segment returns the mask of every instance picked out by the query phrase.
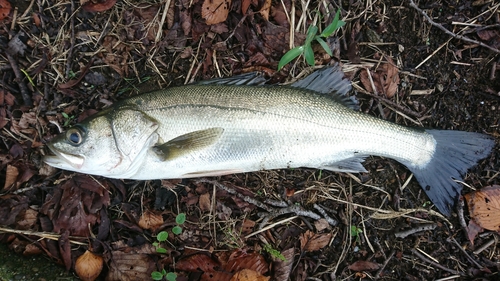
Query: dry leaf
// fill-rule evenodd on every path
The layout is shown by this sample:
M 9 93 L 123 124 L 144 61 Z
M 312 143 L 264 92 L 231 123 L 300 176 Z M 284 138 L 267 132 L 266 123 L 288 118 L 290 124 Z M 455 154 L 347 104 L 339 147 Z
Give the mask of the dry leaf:
M 155 231 L 161 226 L 164 222 L 162 215 L 148 210 L 145 210 L 141 216 L 138 222 L 138 225 L 143 229 L 147 229 Z
M 253 270 L 248 269 L 244 269 L 234 274 L 230 281 L 267 281 L 271 278 L 262 275 L 257 272 Z
M 0 21 L 2 21 L 9 16 L 11 8 L 11 4 L 6 0 L 0 0 Z
M 245 15 L 251 3 L 251 0 L 242 0 L 241 4 L 242 14 Z
M 206 20 L 206 24 L 209 25 L 217 24 L 226 20 L 230 9 L 231 4 L 231 0 L 205 0 L 202 6 L 202 17 Z
M 198 204 L 202 212 L 207 212 L 211 210 L 211 204 L 210 195 L 209 193 L 205 193 L 201 195 L 200 195 Z
M 18 169 L 14 166 L 10 165 L 7 165 L 5 177 L 5 181 L 3 189 L 7 189 L 13 186 L 16 182 L 19 173 Z
M 352 264 L 348 266 L 348 269 L 355 271 L 369 271 L 367 272 L 378 270 L 380 267 L 380 265 L 376 263 L 368 261 L 364 261 L 360 260 L 362 261 L 357 261 Z
M 155 270 L 156 265 L 152 259 L 149 254 L 135 253 L 130 253 L 126 248 L 127 252 L 121 251 L 111 251 L 112 262 L 107 263 L 109 266 L 109 271 L 106 277 L 106 281 L 123 281 L 146 280 L 151 280 L 151 272 Z
M 192 272 L 196 271 L 211 272 L 215 272 L 216 268 L 220 268 L 220 263 L 219 263 L 210 257 L 204 254 L 196 254 L 184 259 L 180 260 L 176 265 L 176 269 L 179 270 Z
M 321 234 L 316 234 L 309 230 L 306 231 L 306 232 L 300 235 L 301 250 L 309 252 L 319 250 L 328 245 L 333 234 L 329 233 Z
M 269 20 L 269 15 L 271 7 L 272 0 L 265 0 L 265 2 L 263 6 L 260 11 L 259 11 L 263 18 L 267 21 Z
M 497 215 L 500 211 L 500 185 L 492 185 L 494 186 L 489 186 L 468 194 L 464 195 L 468 205 L 470 214 L 472 219 L 476 224 L 485 229 L 496 231 L 500 231 L 500 217 Z
M 88 12 L 103 12 L 111 8 L 115 5 L 116 1 L 117 0 L 104 0 L 98 1 L 100 0 L 92 0 L 88 1 L 84 0 L 82 2 L 82 9 Z
M 272 258 L 274 259 L 273 266 L 274 272 L 273 276 L 274 280 L 281 281 L 290 280 L 291 274 L 293 268 L 294 260 L 294 256 L 295 248 L 290 248 L 281 252 L 285 259 L 284 261 L 276 258 Z
M 394 64 L 393 60 L 389 57 L 387 57 L 387 63 L 382 64 L 374 71 L 370 71 L 370 75 L 366 69 L 361 70 L 360 75 L 360 79 L 363 85 L 368 92 L 374 92 L 372 85 L 372 80 L 378 94 L 384 95 L 388 98 L 392 98 L 397 91 L 398 87 L 400 81 L 398 72 L 399 72 L 398 68 Z M 371 82 L 369 75 L 372 77 Z
M 35 225 L 38 219 L 37 217 L 39 212 L 33 209 L 29 208 L 24 212 L 23 217 L 16 222 L 18 227 L 18 229 L 27 230 L 36 228 L 35 227 Z

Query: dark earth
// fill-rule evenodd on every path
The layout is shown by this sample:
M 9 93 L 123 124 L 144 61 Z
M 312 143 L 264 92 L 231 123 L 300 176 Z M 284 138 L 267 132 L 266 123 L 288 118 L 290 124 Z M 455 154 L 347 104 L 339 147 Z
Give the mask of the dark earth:
M 471 238 L 466 224 L 473 218 L 467 204 L 461 200 L 450 217 L 440 215 L 406 168 L 393 160 L 369 157 L 364 164 L 369 173 L 351 174 L 305 169 L 266 171 L 204 179 L 148 181 L 112 180 L 53 169 L 40 160 L 47 152 L 44 143 L 70 126 L 119 100 L 147 91 L 195 81 L 255 71 L 270 75 L 270 83 L 284 83 L 311 71 L 302 56 L 277 72 L 278 61 L 289 49 L 290 21 L 294 30 L 295 46 L 303 45 L 307 27 L 316 24 L 321 30 L 330 23 L 339 7 L 345 26 L 327 40 L 333 51 L 332 58 L 314 43 L 316 66 L 340 62 L 353 84 L 362 111 L 401 124 L 419 127 L 486 133 L 497 140 L 493 152 L 464 176 L 462 195 L 500 183 L 500 82 L 499 77 L 500 18 L 498 1 L 421 1 L 412 6 L 412 1 L 239 1 L 207 1 L 229 7 L 228 17 L 220 23 L 208 25 L 202 11 L 203 0 L 147 1 L 10 1 L 0 0 L 0 63 L 0 234 L 0 241 L 19 256 L 40 256 L 73 274 L 76 266 L 89 265 L 96 276 L 85 280 L 152 280 L 151 271 L 175 272 L 181 280 L 499 280 L 500 256 L 498 232 L 486 230 Z M 376 92 L 361 81 L 361 69 L 371 69 L 373 76 L 388 80 Z M 95 254 L 95 260 L 104 262 L 102 271 L 95 271 L 90 262 L 76 259 L 87 250 Z M 160 230 L 169 232 L 168 241 L 160 243 L 167 253 L 160 254 L 153 245 Z M 41 276 L 28 271 L 15 279 L 34 280 L 55 280 L 53 276 Z M 187 215 L 180 235 L 174 235 L 175 218 L 180 212 Z M 250 270 L 261 277 L 236 277 L 244 269 Z M 492 215 L 498 231 L 500 218 Z M 433 26 L 424 17 L 424 12 L 433 20 Z M 242 6 L 250 6 L 243 17 Z

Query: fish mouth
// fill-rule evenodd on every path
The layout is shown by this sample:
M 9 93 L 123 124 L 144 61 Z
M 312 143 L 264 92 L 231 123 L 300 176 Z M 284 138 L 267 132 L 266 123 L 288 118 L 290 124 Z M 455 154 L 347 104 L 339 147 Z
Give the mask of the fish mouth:
M 47 164 L 51 166 L 64 169 L 69 169 L 68 165 L 72 167 L 74 171 L 75 170 L 81 169 L 84 163 L 84 157 L 77 155 L 70 154 L 61 152 L 54 148 L 52 145 L 48 144 L 47 146 L 49 149 L 50 154 L 44 156 L 43 161 Z

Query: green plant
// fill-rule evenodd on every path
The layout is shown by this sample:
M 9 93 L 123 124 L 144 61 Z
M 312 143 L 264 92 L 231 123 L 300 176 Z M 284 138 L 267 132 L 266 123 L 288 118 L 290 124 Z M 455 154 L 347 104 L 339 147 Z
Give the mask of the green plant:
M 62 115 L 65 119 L 63 126 L 66 127 L 68 126 L 75 117 L 76 116 L 69 116 L 67 113 L 63 112 L 61 113 Z
M 355 241 L 359 243 L 360 241 L 360 234 L 363 233 L 362 229 L 357 227 L 358 226 L 351 226 L 350 231 L 351 236 L 354 237 L 355 237 Z
M 167 252 L 166 248 L 161 247 L 161 243 L 167 241 L 168 237 L 168 231 L 162 231 L 157 234 L 156 241 L 152 243 L 158 253 L 162 254 L 166 254 Z M 161 280 L 165 277 L 169 281 L 175 281 L 177 277 L 176 273 L 171 272 L 167 272 L 164 268 L 161 272 L 157 271 L 153 271 L 151 274 L 152 280 Z M 181 213 L 176 216 L 176 223 L 177 225 L 172 228 L 172 234 L 178 235 L 182 233 L 182 229 L 181 225 L 185 223 L 186 219 L 185 213 Z
M 275 249 L 269 244 L 265 244 L 263 248 L 263 250 L 270 254 L 274 259 L 279 259 L 282 261 L 286 261 L 286 259 L 283 254 L 279 251 Z
M 314 52 L 312 48 L 312 43 L 315 39 L 331 57 L 332 56 L 332 52 L 330 48 L 323 38 L 327 38 L 338 29 L 344 25 L 345 25 L 345 22 L 339 19 L 340 15 L 340 10 L 338 10 L 331 24 L 326 27 L 321 34 L 317 35 L 318 27 L 314 25 L 309 26 L 307 31 L 306 38 L 304 45 L 296 47 L 288 51 L 280 60 L 278 66 L 278 72 L 284 66 L 296 58 L 303 54 L 305 58 L 307 63 L 312 66 L 315 64 L 314 57 Z

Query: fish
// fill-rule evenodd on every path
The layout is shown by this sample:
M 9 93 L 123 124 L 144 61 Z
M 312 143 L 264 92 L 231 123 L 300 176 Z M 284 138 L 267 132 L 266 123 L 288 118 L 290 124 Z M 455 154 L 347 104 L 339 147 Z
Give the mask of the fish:
M 60 169 L 112 178 L 142 180 L 192 178 L 251 172 L 265 170 L 307 167 L 338 172 L 367 173 L 362 163 L 369 155 L 394 159 L 407 167 L 413 174 L 429 198 L 440 212 L 449 216 L 461 190 L 460 181 L 467 170 L 489 155 L 496 141 L 487 134 L 461 131 L 428 129 L 408 127 L 377 118 L 359 111 L 357 101 L 348 95 L 351 90 L 351 82 L 345 76 L 338 64 L 322 68 L 290 85 L 265 85 L 265 78 L 252 73 L 163 89 L 131 97 L 120 101 L 68 129 L 47 143 L 50 152 L 42 160 L 49 165 Z

